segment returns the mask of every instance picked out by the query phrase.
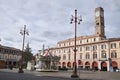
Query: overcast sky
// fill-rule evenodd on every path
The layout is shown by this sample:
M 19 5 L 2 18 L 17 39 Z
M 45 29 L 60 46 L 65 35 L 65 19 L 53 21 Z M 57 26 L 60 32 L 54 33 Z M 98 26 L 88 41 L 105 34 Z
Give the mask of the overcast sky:
M 120 0 L 0 0 L 0 37 L 1 39 L 0 44 L 6 46 L 13 47 L 21 49 L 22 47 L 22 35 L 20 35 L 20 30 L 23 29 L 24 25 L 26 25 L 27 29 L 29 32 L 29 36 L 26 36 L 25 45 L 29 42 L 31 47 L 34 54 L 36 54 L 38 50 L 42 49 L 42 46 L 44 43 L 46 48 L 50 47 L 54 47 L 58 45 L 57 44 L 58 41 L 74 37 L 74 24 L 70 24 L 70 21 L 71 15 L 74 15 L 74 10 L 77 9 L 78 13 L 78 15 L 81 15 L 83 19 L 83 20 L 80 25 L 77 25 L 77 36 L 90 35 L 94 34 L 95 32 L 95 8 L 98 7 L 102 7 L 104 8 L 105 24 L 105 33 L 107 37 L 107 38 L 114 37 L 120 37 L 120 11 Z

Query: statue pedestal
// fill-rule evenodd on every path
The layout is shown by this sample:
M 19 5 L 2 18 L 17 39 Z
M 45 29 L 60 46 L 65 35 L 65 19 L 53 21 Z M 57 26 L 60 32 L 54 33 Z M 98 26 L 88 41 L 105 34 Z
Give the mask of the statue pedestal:
M 27 65 L 27 70 L 31 70 L 32 68 L 31 62 L 28 62 Z

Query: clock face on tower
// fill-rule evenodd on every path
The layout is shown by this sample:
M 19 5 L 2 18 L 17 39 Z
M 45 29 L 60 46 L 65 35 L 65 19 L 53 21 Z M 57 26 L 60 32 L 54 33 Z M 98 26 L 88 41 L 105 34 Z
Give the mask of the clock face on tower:
M 100 13 L 98 10 L 95 14 L 96 18 L 97 17 L 101 14 Z

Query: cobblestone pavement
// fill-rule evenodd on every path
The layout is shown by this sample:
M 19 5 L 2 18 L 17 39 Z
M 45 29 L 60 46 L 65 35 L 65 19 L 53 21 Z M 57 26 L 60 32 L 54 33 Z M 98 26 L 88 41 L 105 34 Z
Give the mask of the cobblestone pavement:
M 79 79 L 71 79 L 70 77 L 72 73 L 71 71 L 67 71 L 51 72 L 44 72 L 30 71 L 24 70 L 24 73 L 18 73 L 18 70 L 16 69 L 11 70 L 7 69 L 0 69 L 0 80 L 77 80 Z M 90 71 L 81 71 L 79 72 L 78 70 L 78 74 L 80 78 L 79 80 L 116 80 L 120 80 L 120 72 L 102 72 L 98 71 L 94 72 Z

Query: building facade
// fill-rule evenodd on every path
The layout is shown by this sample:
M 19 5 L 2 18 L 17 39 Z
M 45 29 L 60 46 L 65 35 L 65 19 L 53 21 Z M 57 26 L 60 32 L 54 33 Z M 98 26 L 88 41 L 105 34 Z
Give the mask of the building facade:
M 22 56 L 21 54 L 21 50 L 19 49 L 14 48 L 0 45 L 0 68 L 8 68 L 12 66 L 12 67 L 16 67 Z
M 77 37 L 76 43 L 77 45 L 76 60 L 77 68 L 82 69 L 92 69 L 105 71 L 109 71 L 113 69 L 114 70 L 119 68 L 120 70 L 120 38 L 106 38 L 105 32 L 104 17 L 104 12 L 103 8 L 99 7 L 95 9 L 95 34 L 88 36 L 81 36 Z M 70 38 L 65 40 L 57 42 L 57 46 L 58 47 L 50 48 L 51 53 L 52 53 L 61 57 L 61 59 L 59 63 L 59 67 L 73 68 L 75 63 L 74 60 L 74 38 Z

